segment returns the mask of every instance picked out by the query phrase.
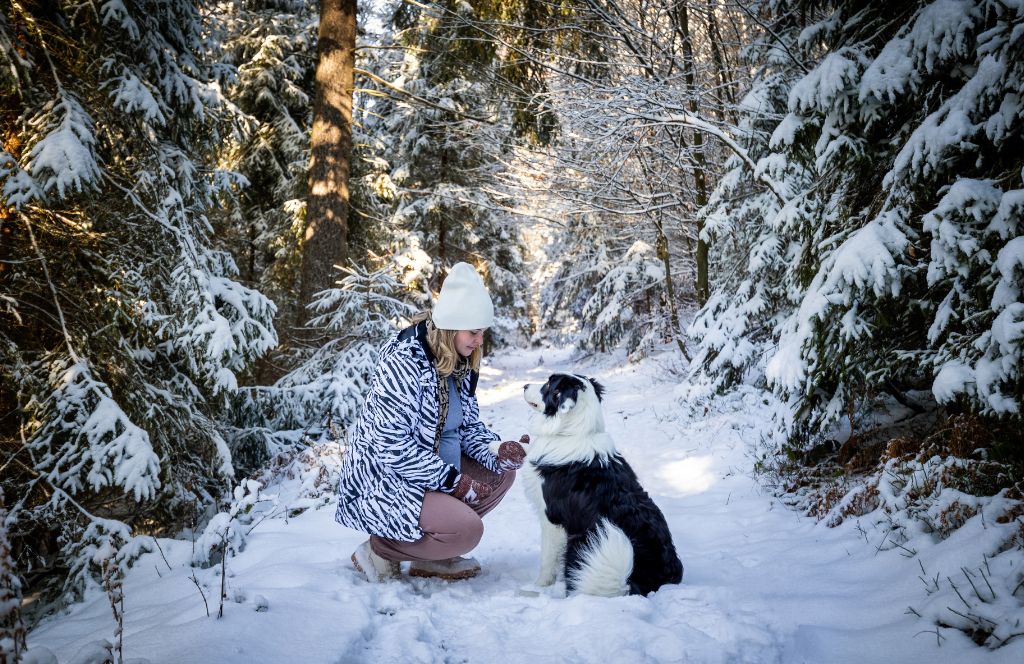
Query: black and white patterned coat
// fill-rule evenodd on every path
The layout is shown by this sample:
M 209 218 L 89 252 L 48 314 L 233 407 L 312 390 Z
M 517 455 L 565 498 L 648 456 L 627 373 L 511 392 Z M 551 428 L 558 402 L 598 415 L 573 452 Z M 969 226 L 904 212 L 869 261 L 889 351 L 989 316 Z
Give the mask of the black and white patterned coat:
M 438 378 L 426 338 L 425 324 L 421 323 L 397 336 L 381 349 L 369 392 L 358 419 L 349 436 L 348 447 L 341 464 L 340 492 L 336 520 L 345 526 L 381 537 L 410 542 L 423 537 L 418 522 L 425 492 L 439 490 L 453 468 L 433 451 L 439 412 L 437 393 Z M 500 438 L 480 421 L 479 408 L 475 394 L 477 375 L 473 371 L 458 387 L 463 409 L 463 425 L 458 429 L 465 453 L 489 469 L 496 471 L 496 458 L 487 445 Z

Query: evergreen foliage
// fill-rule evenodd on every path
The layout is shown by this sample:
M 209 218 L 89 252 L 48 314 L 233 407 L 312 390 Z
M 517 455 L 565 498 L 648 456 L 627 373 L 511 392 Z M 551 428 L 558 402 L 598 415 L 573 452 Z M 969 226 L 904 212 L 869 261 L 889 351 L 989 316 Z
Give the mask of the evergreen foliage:
M 232 417 L 236 425 L 228 436 L 235 451 L 235 464 L 247 473 L 258 470 L 269 459 L 298 445 L 322 438 L 335 438 L 355 419 L 375 367 L 379 345 L 396 334 L 416 309 L 407 303 L 407 290 L 385 268 L 371 272 L 354 266 L 345 270 L 338 288 L 321 292 L 312 304 L 315 316 L 309 324 L 326 331 L 331 338 L 304 362 L 270 386 L 256 386 L 240 389 L 232 403 Z
M 762 5 L 774 21 L 771 38 L 751 53 L 767 61 L 745 106 L 748 150 L 757 158 L 757 168 L 781 184 L 786 204 L 776 205 L 752 183 L 751 173 L 738 167 L 724 178 L 707 210 L 709 236 L 727 242 L 714 256 L 723 275 L 734 269 L 741 255 L 750 252 L 744 269 L 725 279 L 690 331 L 702 338 L 700 360 L 706 374 L 725 372 L 732 380 L 763 356 L 767 379 L 791 406 L 783 428 L 791 433 L 815 431 L 845 415 L 855 420 L 881 394 L 927 389 L 937 402 L 992 418 L 1020 421 L 1024 392 L 1021 375 L 1024 321 L 1021 209 L 1023 115 L 1018 95 L 1024 83 L 1024 17 L 1004 3 L 990 1 L 813 4 L 779 1 Z
M 14 663 L 19 662 L 26 648 L 25 637 L 25 628 L 21 615 L 21 605 L 22 601 L 21 582 L 16 571 L 10 542 L 7 536 L 6 511 L 0 504 L 0 661 Z M 4 496 L 0 491 L 0 502 Z
M 263 0 L 258 2 L 228 3 L 220 15 L 225 70 L 231 74 L 226 80 L 225 94 L 239 110 L 238 132 L 218 151 L 221 163 L 245 178 L 245 185 L 225 193 L 220 211 L 212 220 L 220 235 L 226 239 L 239 266 L 241 279 L 267 295 L 280 309 L 277 319 L 279 336 L 286 340 L 286 326 L 305 323 L 305 313 L 296 310 L 299 298 L 296 280 L 301 266 L 300 243 L 305 217 L 306 178 L 310 155 L 309 140 L 316 54 L 318 4 L 310 0 Z
M 94 6 L 64 3 L 6 3 L 0 15 L 0 43 L 5 61 L 0 86 L 0 184 L 4 193 L 0 215 L 0 349 L 0 428 L 9 531 L 18 567 L 31 583 L 47 573 L 71 596 L 102 574 L 92 554 L 112 550 L 105 558 L 126 566 L 142 549 L 138 532 L 173 530 L 221 492 L 232 475 L 231 454 L 218 421 L 225 397 L 237 389 L 236 375 L 278 342 L 271 323 L 276 307 L 266 297 L 236 281 L 237 269 L 231 256 L 215 247 L 207 212 L 220 193 L 242 181 L 237 174 L 218 169 L 212 159 L 215 147 L 232 135 L 233 110 L 222 95 L 209 55 L 216 26 L 201 14 L 201 3 L 117 0 Z

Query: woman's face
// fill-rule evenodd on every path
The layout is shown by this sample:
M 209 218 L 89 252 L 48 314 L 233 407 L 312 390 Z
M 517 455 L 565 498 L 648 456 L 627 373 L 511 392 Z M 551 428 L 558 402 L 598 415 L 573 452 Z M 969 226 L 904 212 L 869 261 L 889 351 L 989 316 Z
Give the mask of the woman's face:
M 484 329 L 478 329 L 476 330 L 461 330 L 456 333 L 454 343 L 456 349 L 460 356 L 467 358 L 471 356 L 472 354 L 483 342 Z

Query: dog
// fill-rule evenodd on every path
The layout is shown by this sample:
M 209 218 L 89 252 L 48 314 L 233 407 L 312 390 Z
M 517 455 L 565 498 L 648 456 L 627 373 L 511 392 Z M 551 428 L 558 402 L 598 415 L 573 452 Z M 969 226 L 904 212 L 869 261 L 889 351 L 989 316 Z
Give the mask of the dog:
M 530 501 L 542 510 L 541 569 L 536 585 L 549 586 L 556 582 L 561 560 L 568 594 L 579 593 L 603 596 L 645 595 L 667 584 L 681 583 L 684 569 L 675 549 L 665 517 L 641 486 L 633 470 L 618 452 L 611 436 L 605 431 L 601 405 L 604 388 L 598 381 L 582 375 L 555 373 L 543 385 L 525 384 L 524 399 L 539 415 L 520 477 Z

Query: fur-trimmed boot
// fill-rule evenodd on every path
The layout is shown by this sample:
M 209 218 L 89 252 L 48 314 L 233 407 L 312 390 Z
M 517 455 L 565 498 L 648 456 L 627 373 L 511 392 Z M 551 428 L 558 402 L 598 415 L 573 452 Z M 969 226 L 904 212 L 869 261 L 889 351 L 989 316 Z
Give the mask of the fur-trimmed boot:
M 477 576 L 482 569 L 479 563 L 475 558 L 469 557 L 465 558 L 460 556 L 452 558 L 434 561 L 415 561 L 410 564 L 409 575 L 419 577 L 433 577 L 448 580 L 458 580 L 471 578 Z
M 356 570 L 363 573 L 369 582 L 376 583 L 400 577 L 400 563 L 396 561 L 390 561 L 385 559 L 373 552 L 369 539 L 360 545 L 352 554 L 351 559 Z

